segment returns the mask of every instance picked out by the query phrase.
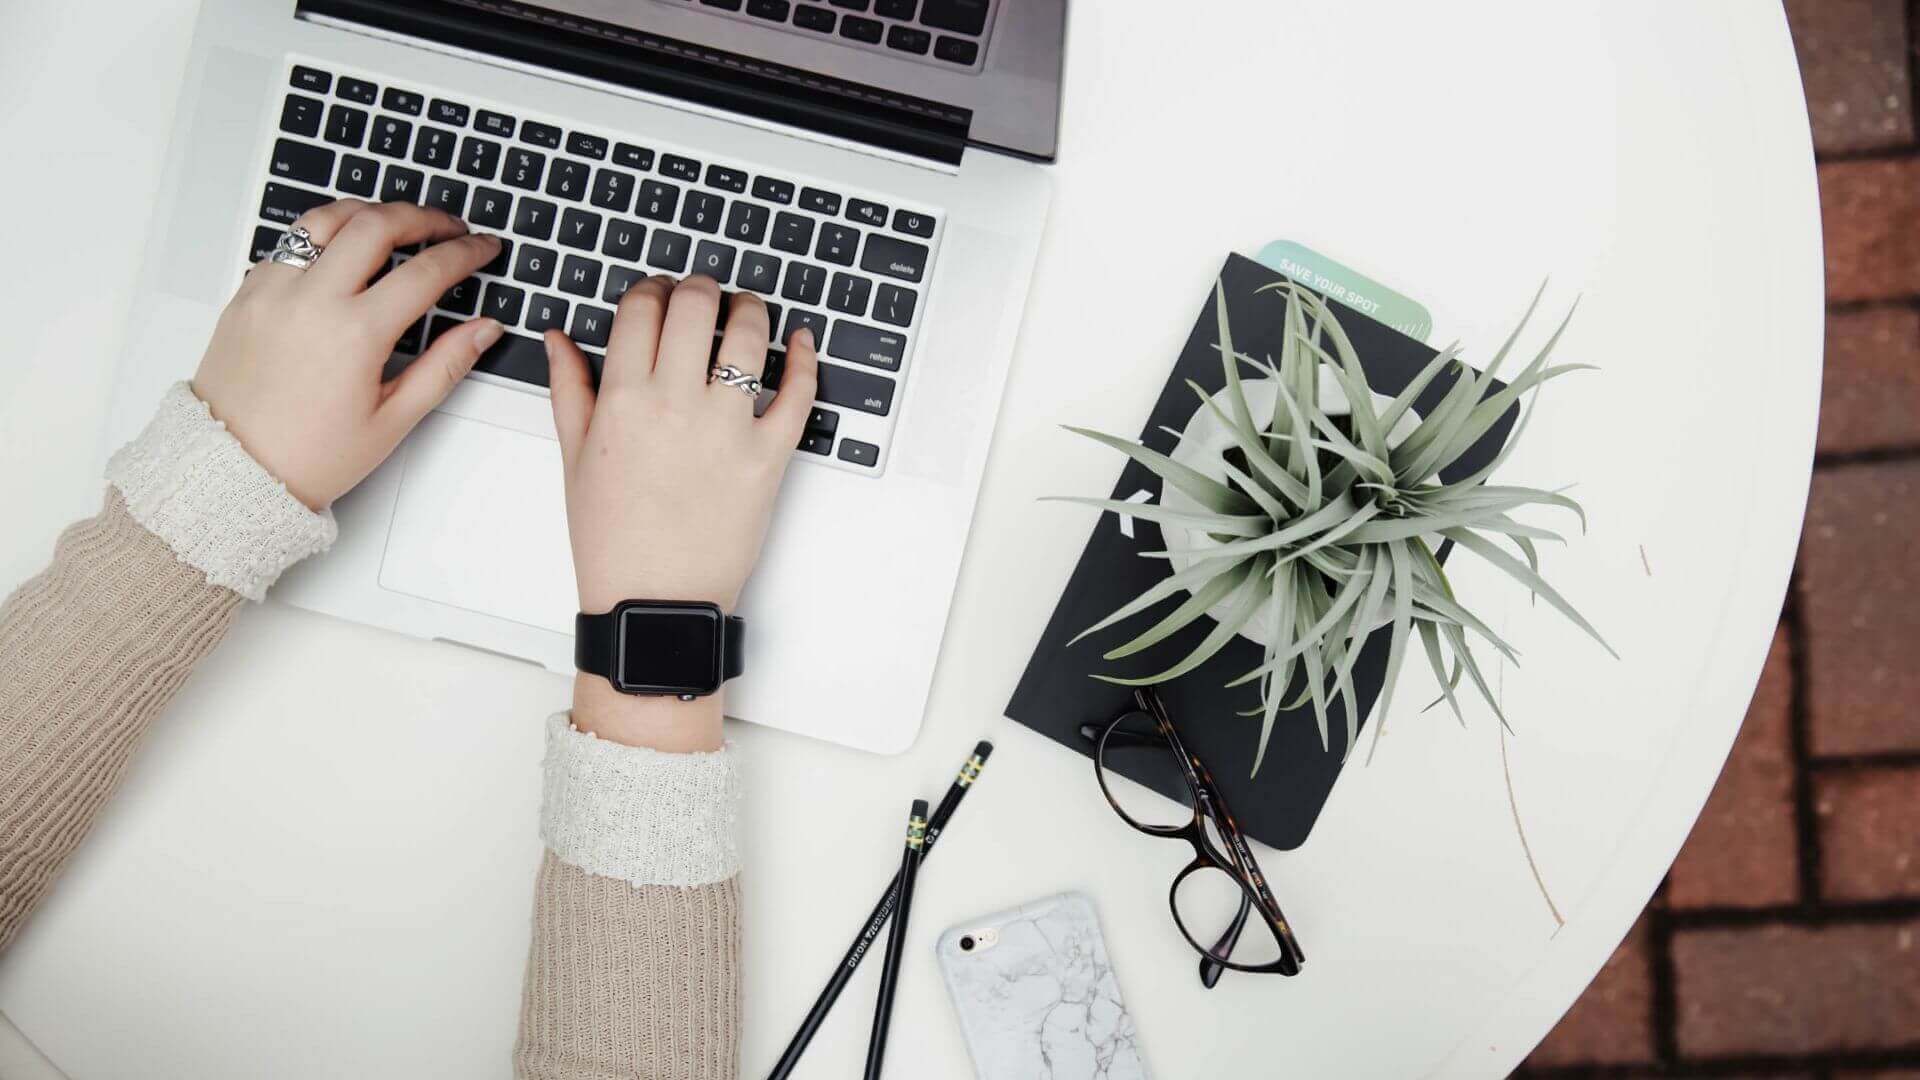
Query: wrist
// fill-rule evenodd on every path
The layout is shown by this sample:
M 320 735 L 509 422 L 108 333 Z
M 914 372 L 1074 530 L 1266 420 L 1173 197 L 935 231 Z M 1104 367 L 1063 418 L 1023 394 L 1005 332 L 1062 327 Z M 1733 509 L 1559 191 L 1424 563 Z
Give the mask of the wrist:
M 580 730 L 617 743 L 675 753 L 702 752 L 720 749 L 723 740 L 724 690 L 690 700 L 664 696 L 636 696 L 620 693 L 602 676 L 581 672 L 576 674 L 572 723 Z

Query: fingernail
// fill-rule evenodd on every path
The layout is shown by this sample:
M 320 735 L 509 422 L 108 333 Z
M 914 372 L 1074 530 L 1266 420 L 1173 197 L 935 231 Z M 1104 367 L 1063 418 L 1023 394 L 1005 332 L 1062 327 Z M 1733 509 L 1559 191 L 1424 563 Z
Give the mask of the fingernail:
M 800 343 L 811 350 L 817 347 L 811 327 L 803 326 L 796 330 L 790 341 Z
M 488 317 L 483 323 L 480 329 L 476 331 L 473 339 L 476 347 L 480 351 L 484 351 L 500 340 L 504 333 L 504 327 L 499 323 Z

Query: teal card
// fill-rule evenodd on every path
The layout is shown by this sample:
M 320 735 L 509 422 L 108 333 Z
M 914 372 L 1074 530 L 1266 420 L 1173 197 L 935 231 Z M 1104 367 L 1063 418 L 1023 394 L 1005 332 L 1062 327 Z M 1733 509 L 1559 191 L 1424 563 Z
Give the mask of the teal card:
M 1423 305 L 1332 259 L 1295 242 L 1282 240 L 1269 243 L 1256 257 L 1260 263 L 1353 309 L 1367 315 L 1380 323 L 1420 341 L 1425 341 L 1432 330 L 1432 316 Z

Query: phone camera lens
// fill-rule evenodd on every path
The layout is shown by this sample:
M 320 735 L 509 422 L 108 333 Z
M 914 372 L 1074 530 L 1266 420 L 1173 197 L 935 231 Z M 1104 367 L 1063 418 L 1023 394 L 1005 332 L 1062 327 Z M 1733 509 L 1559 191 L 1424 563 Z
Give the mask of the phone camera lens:
M 964 952 L 971 952 L 975 947 L 975 939 L 970 936 L 963 936 L 959 941 L 959 947 Z

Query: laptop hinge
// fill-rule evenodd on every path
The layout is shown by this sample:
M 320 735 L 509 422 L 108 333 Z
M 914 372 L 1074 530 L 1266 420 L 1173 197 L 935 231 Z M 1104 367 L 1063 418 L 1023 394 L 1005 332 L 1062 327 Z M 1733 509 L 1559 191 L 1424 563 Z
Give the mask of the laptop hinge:
M 297 0 L 296 15 L 338 21 L 663 96 L 952 166 L 960 163 L 971 121 L 971 111 L 604 22 L 554 12 L 508 0 Z

